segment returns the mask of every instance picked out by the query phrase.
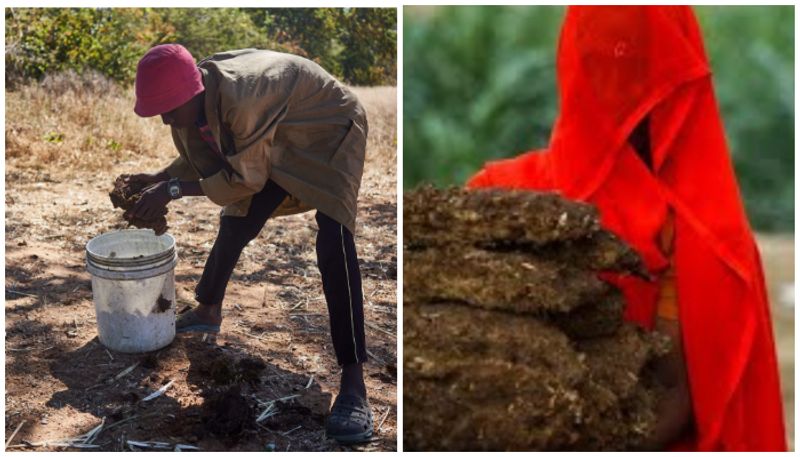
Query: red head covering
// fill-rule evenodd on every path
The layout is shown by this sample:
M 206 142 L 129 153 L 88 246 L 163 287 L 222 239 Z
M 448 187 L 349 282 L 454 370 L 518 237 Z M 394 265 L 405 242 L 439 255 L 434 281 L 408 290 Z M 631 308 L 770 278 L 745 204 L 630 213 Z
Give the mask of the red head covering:
M 599 208 L 603 224 L 637 249 L 652 272 L 657 273 L 669 264 L 656 244 L 669 207 L 675 214 L 675 262 L 680 321 L 692 397 L 696 440 L 691 446 L 699 450 L 785 450 L 786 445 L 776 360 L 767 299 L 758 251 L 746 218 L 724 136 L 699 27 L 689 6 L 595 7 L 569 7 L 560 38 L 557 65 L 561 108 L 547 151 L 533 151 L 516 158 L 487 164 L 467 185 L 471 186 L 557 190 L 567 197 L 591 202 Z M 627 317 L 649 328 L 653 325 L 658 285 L 627 277 L 610 278 L 622 288 L 628 302 Z M 627 141 L 633 130 L 647 115 L 648 119 L 653 170 L 648 169 Z
M 204 90 L 201 74 L 190 52 L 182 46 L 177 44 L 166 44 L 156 46 L 150 49 L 138 63 L 135 83 L 136 97 L 135 113 L 143 117 L 150 117 L 168 112 L 182 105 Z

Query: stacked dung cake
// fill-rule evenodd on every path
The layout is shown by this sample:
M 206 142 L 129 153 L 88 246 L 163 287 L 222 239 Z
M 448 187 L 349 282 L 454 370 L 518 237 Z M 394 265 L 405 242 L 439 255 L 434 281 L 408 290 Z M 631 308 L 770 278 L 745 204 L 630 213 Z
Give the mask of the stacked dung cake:
M 641 448 L 653 429 L 659 391 L 650 362 L 667 352 L 670 343 L 662 336 L 623 322 L 624 300 L 620 291 L 598 278 L 599 271 L 648 277 L 639 256 L 612 233 L 601 229 L 596 209 L 588 204 L 565 200 L 556 194 L 522 191 L 439 189 L 424 187 L 404 194 L 404 330 L 404 442 L 406 450 L 619 450 Z

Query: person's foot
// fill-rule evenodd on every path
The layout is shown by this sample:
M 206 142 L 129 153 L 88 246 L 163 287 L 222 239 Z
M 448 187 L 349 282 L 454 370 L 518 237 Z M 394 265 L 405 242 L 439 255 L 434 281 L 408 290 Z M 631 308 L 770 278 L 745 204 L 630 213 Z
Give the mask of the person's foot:
M 221 312 L 221 305 L 199 305 L 199 306 L 180 315 L 176 321 L 176 333 L 191 332 L 218 333 L 222 319 Z
M 362 364 L 343 365 L 339 395 L 336 399 L 326 422 L 326 432 L 328 437 L 333 438 L 343 444 L 353 444 L 368 441 L 373 433 L 373 420 L 372 413 L 366 398 L 366 388 L 363 378 L 363 371 Z
M 326 421 L 326 433 L 327 437 L 332 438 L 343 444 L 355 444 L 369 441 L 373 434 L 373 416 L 367 399 L 348 394 L 340 393 L 336 398 Z

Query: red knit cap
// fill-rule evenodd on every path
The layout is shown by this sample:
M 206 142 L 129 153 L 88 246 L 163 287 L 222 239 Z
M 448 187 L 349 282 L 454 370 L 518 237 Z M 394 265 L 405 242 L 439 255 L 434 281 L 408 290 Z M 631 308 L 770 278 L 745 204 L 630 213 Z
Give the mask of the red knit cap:
M 142 117 L 150 117 L 168 112 L 182 105 L 204 90 L 201 74 L 190 52 L 182 46 L 177 44 L 167 44 L 156 46 L 150 49 L 138 63 L 135 83 L 136 103 L 134 110 L 136 114 Z

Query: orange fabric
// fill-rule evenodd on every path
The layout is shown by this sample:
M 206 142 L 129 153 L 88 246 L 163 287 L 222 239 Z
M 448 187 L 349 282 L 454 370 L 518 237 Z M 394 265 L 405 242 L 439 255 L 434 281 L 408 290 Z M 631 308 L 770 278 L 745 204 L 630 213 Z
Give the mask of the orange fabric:
M 560 37 L 557 66 L 561 108 L 547 150 L 528 152 L 516 158 L 490 163 L 467 184 L 472 187 L 494 187 L 560 191 L 568 198 L 591 202 L 600 209 L 602 224 L 632 245 L 642 256 L 648 269 L 656 276 L 670 265 L 658 246 L 658 235 L 670 207 L 675 210 L 674 260 L 680 322 L 692 397 L 696 437 L 689 447 L 696 450 L 785 451 L 786 443 L 776 358 L 765 287 L 758 251 L 745 215 L 723 131 L 699 27 L 690 7 L 678 6 L 584 7 L 568 8 Z M 649 328 L 653 325 L 659 290 L 658 282 L 646 282 L 632 276 L 603 275 L 622 289 L 628 304 L 625 317 Z M 648 115 L 653 168 L 651 173 L 627 142 L 632 129 Z
M 674 214 L 669 210 L 664 224 L 659 235 L 660 250 L 669 262 L 667 269 L 663 272 L 660 278 L 659 293 L 656 309 L 657 316 L 663 319 L 675 321 L 679 320 L 679 305 L 677 300 L 676 277 L 673 252 L 674 228 Z

